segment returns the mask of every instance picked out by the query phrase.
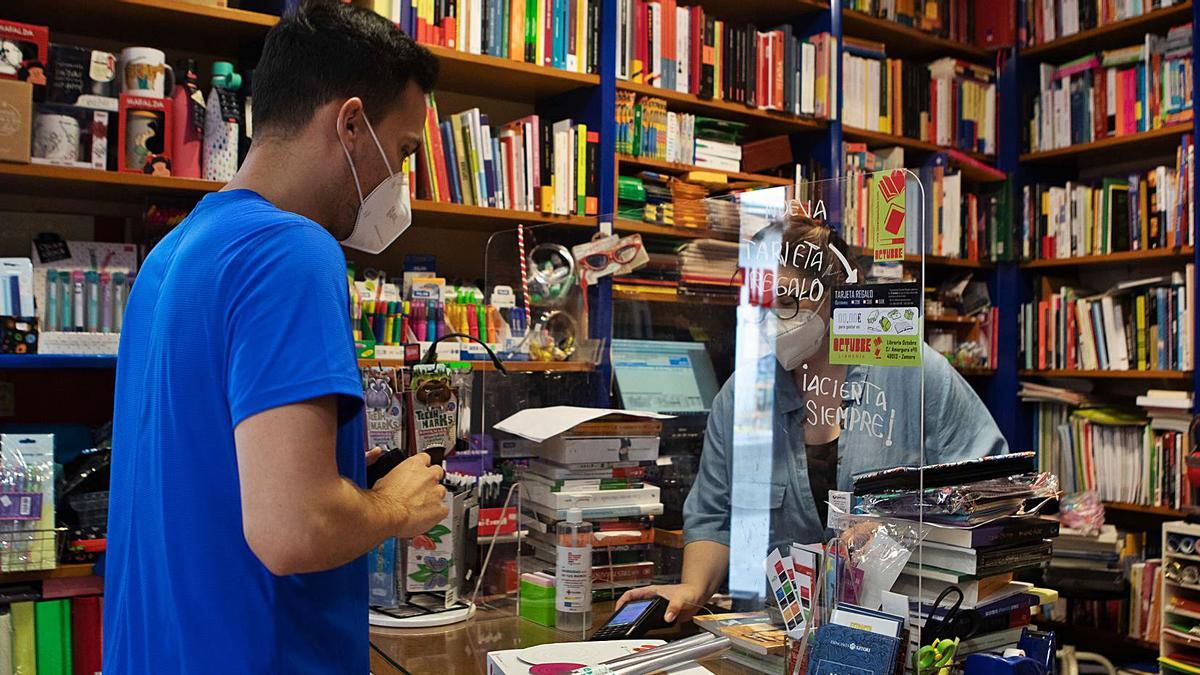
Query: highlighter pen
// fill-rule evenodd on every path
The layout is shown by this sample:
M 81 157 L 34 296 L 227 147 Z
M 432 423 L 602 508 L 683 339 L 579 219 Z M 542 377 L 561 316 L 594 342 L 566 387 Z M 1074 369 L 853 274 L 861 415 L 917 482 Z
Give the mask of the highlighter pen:
M 84 271 L 73 271 L 71 276 L 73 297 L 73 321 L 72 326 L 75 331 L 83 331 L 85 327 L 86 300 L 85 293 L 85 286 Z
M 94 271 L 89 271 L 85 273 L 85 287 L 87 300 L 86 313 L 86 330 L 92 333 L 99 332 L 100 323 L 99 318 L 100 303 L 99 296 L 99 274 Z
M 62 331 L 72 331 L 74 323 L 73 321 L 72 298 L 70 273 L 66 271 L 59 272 L 59 284 L 60 320 L 58 324 L 58 329 Z
M 381 301 L 374 302 L 374 317 L 373 330 L 376 344 L 382 344 L 384 340 L 384 336 L 386 319 L 386 303 Z
M 426 327 L 425 333 L 428 341 L 435 341 L 439 336 L 439 332 L 437 318 L 437 314 L 433 301 L 426 301 L 425 305 Z
M 419 302 L 415 302 L 412 307 L 413 311 L 413 315 L 412 319 L 413 323 L 414 336 L 418 342 L 425 342 L 426 334 L 425 308 L 423 303 Z
M 468 305 L 460 305 L 466 315 L 466 319 L 467 329 L 466 333 L 472 337 L 478 339 L 479 337 L 479 326 L 477 316 L 472 307 Z
M 46 304 L 44 308 L 45 320 L 44 330 L 49 331 L 53 331 L 57 329 L 58 321 L 58 308 L 57 304 L 58 290 L 58 272 L 52 268 L 47 271 L 46 288 Z
M 486 308 L 484 304 L 478 302 L 473 306 L 476 313 L 479 332 L 479 339 L 485 343 L 489 341 L 489 333 Z
M 100 273 L 100 285 L 101 313 L 100 330 L 105 333 L 112 333 L 112 299 L 111 276 L 108 272 Z

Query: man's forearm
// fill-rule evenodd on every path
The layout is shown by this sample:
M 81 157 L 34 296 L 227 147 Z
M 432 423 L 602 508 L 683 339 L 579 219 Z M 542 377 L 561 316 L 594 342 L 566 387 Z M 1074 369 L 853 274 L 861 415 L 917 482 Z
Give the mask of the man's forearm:
M 686 545 L 684 552 L 681 582 L 700 590 L 705 601 L 719 589 L 728 572 L 729 547 L 713 541 L 695 541 Z
M 380 494 L 360 488 L 344 478 L 339 478 L 327 493 L 310 501 L 306 513 L 298 514 L 302 526 L 297 539 L 288 544 L 278 541 L 279 561 L 264 561 L 275 574 L 292 574 L 324 571 L 346 564 L 367 552 L 385 539 L 404 529 L 407 512 L 403 506 L 386 501 Z M 284 532 L 274 536 L 286 536 Z

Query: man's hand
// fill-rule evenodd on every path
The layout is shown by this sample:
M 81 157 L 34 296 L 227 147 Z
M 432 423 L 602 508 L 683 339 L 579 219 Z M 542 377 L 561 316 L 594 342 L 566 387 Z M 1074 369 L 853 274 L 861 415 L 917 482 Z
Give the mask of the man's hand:
M 421 453 L 408 458 L 375 483 L 373 491 L 401 516 L 400 520 L 403 524 L 397 535 L 402 538 L 410 538 L 424 533 L 431 527 L 446 517 L 448 510 L 443 503 L 447 490 L 440 484 L 445 471 L 439 466 L 431 466 L 429 454 Z
M 616 606 L 617 610 L 629 601 L 658 597 L 664 597 L 669 603 L 664 615 L 664 620 L 671 622 L 677 618 L 681 623 L 689 620 L 702 608 L 705 600 L 702 590 L 687 584 L 648 586 L 627 591 L 618 601 Z

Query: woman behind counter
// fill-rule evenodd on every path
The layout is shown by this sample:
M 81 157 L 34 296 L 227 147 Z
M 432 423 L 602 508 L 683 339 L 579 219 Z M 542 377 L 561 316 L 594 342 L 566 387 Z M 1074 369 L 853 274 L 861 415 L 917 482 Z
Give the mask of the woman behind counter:
M 769 496 L 762 497 L 770 511 L 770 548 L 821 541 L 827 520 L 826 495 L 830 489 L 849 490 L 855 474 L 888 467 L 948 462 L 1008 452 L 1006 444 L 987 409 L 969 385 L 944 357 L 923 343 L 922 368 L 844 365 L 829 364 L 830 292 L 815 300 L 793 292 L 775 297 L 773 311 L 776 315 L 773 449 Z M 626 592 L 618 603 L 659 595 L 670 601 L 665 619 L 689 620 L 723 584 L 728 571 L 729 559 L 735 375 L 730 377 L 714 400 L 708 421 L 698 474 L 684 505 L 684 553 L 681 584 L 643 587 Z M 784 224 L 768 227 L 779 232 L 783 251 L 827 251 L 832 244 L 848 262 L 855 259 L 843 240 L 827 226 L 795 216 Z M 832 288 L 847 281 L 848 274 L 835 257 L 826 255 L 827 264 L 811 266 L 788 254 L 778 272 L 777 289 Z M 883 412 L 892 426 L 885 438 L 875 425 L 860 423 L 864 416 Z M 921 385 L 919 373 L 924 373 L 924 457 L 920 456 L 921 415 L 915 413 Z

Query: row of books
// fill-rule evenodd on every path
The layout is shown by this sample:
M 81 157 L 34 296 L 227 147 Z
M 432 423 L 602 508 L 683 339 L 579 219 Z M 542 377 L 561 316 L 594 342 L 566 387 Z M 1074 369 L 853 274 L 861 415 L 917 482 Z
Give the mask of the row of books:
M 918 2 L 896 2 L 892 0 L 842 0 L 842 9 L 860 12 L 895 22 L 936 36 L 963 43 L 991 44 L 995 39 L 987 39 L 981 34 L 992 25 L 986 22 L 991 18 L 987 5 L 994 4 L 1008 6 L 1007 2 L 996 1 L 980 3 L 970 0 L 933 0 Z M 983 5 L 981 14 L 979 5 Z
M 949 153 L 938 153 L 917 170 L 906 175 L 910 195 L 923 194 L 920 209 L 915 204 L 907 210 L 909 232 L 924 231 L 924 236 L 908 236 L 905 243 L 906 253 L 916 255 L 922 254 L 980 261 L 1008 260 L 1011 252 L 1004 184 L 973 184 L 965 181 L 962 172 L 951 166 Z M 873 247 L 868 226 L 872 206 L 883 171 L 905 168 L 904 149 L 899 147 L 870 150 L 862 143 L 844 143 L 844 174 L 845 187 L 842 191 L 843 236 L 851 246 Z M 955 153 L 964 162 L 974 162 L 971 158 Z
M 1186 475 L 1185 458 L 1189 452 L 1185 432 L 1154 429 L 1139 413 L 1113 408 L 1075 408 L 1055 403 L 1038 403 L 1034 411 L 1035 446 L 1043 469 L 1057 474 L 1064 492 L 1095 491 L 1103 500 L 1135 504 L 1180 508 L 1192 504 L 1191 491 Z
M 1033 46 L 1049 42 L 1081 32 L 1135 17 L 1166 7 L 1182 4 L 1187 0 L 1066 0 L 1062 2 L 1045 2 L 1041 0 L 1020 0 L 1023 5 L 1024 22 L 1019 33 L 1022 37 L 1022 46 Z
M 747 125 L 707 117 L 668 111 L 665 99 L 649 96 L 638 96 L 631 92 L 618 91 L 616 105 L 616 149 L 619 154 L 685 164 L 722 171 L 737 172 L 741 170 L 742 149 L 740 145 Z
M 570 119 L 550 123 L 535 114 L 492 128 L 488 115 L 476 108 L 453 115 L 441 122 L 434 95 L 429 94 L 422 146 L 410 176 L 417 197 L 435 201 L 560 214 L 595 215 L 598 209 L 599 186 L 597 168 L 598 132 Z
M 848 127 L 908 137 L 966 151 L 995 154 L 997 147 L 996 120 L 996 88 L 994 71 L 990 68 L 949 57 L 925 64 L 885 57 L 884 44 L 844 37 L 843 66 L 843 120 Z
M 0 673 L 36 673 L 40 675 L 71 675 L 75 673 L 99 673 L 101 669 L 101 627 L 103 598 L 99 596 L 82 596 L 66 599 L 13 602 L 6 612 L 0 613 Z
M 1043 278 L 1039 297 L 1021 306 L 1020 323 L 1022 363 L 1025 369 L 1106 370 L 1191 370 L 1194 364 L 1193 329 L 1194 265 L 1187 263 L 1185 272 L 1125 281 L 1102 293 L 1057 283 L 1049 278 Z
M 390 18 L 418 42 L 445 47 L 473 54 L 487 55 L 583 73 L 599 73 L 599 35 L 601 2 L 597 0 L 374 0 L 375 11 Z
M 1055 259 L 1194 245 L 1194 216 L 1192 206 L 1193 144 L 1191 134 L 1184 134 L 1176 151 L 1176 160 L 1173 166 L 1161 165 L 1143 172 L 1131 172 L 1127 176 L 1104 178 L 1098 183 L 1067 182 L 1062 185 L 1033 184 L 1024 186 L 1022 194 L 1021 251 L 1024 259 Z
M 1030 92 L 1026 100 L 1028 148 L 1032 152 L 1049 150 L 1111 137 L 1128 135 L 1190 121 L 1192 117 L 1192 27 L 1189 23 L 1169 30 L 1165 37 L 1147 33 L 1140 43 L 1081 57 L 1064 64 L 1039 64 L 1039 89 Z
M 752 107 L 823 118 L 836 118 L 837 46 L 829 32 L 805 37 L 796 34 L 790 23 L 762 32 L 754 24 L 732 25 L 714 17 L 699 6 L 684 6 L 675 0 L 617 0 L 617 78 L 710 99 L 733 101 Z

